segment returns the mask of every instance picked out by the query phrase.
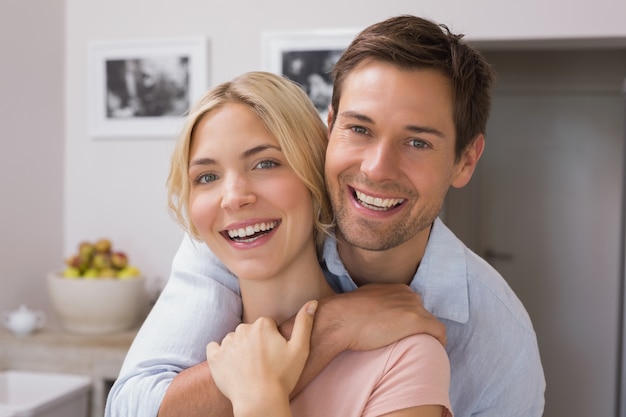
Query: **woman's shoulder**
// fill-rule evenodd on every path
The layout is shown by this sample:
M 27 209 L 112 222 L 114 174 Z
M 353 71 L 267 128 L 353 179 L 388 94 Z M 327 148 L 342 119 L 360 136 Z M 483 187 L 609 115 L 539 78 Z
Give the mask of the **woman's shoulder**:
M 393 373 L 402 373 L 410 379 L 412 374 L 419 379 L 423 378 L 424 373 L 443 375 L 444 379 L 449 378 L 450 366 L 448 356 L 444 347 L 435 337 L 425 334 L 419 334 L 404 338 L 387 346 L 375 350 L 365 351 L 346 351 L 335 359 L 336 365 L 351 368 L 355 363 L 366 364 L 361 366 L 368 367 L 370 372 L 382 375 Z
M 401 339 L 393 344 L 395 350 L 396 349 L 421 350 L 437 352 L 443 352 L 445 355 L 445 348 L 435 337 L 428 334 L 415 334 Z
M 389 346 L 389 358 L 387 364 L 388 368 L 410 364 L 416 373 L 429 371 L 439 374 L 449 374 L 450 363 L 445 348 L 436 338 L 427 334 L 419 334 L 407 337 L 400 340 Z

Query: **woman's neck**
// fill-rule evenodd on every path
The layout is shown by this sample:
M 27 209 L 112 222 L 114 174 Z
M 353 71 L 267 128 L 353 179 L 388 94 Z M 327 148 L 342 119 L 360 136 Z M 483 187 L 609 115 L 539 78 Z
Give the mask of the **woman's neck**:
M 278 325 L 295 315 L 300 308 L 309 300 L 318 299 L 334 294 L 334 292 L 327 282 L 316 257 L 308 259 L 302 259 L 290 268 L 279 275 L 260 280 L 248 280 L 240 278 L 240 286 L 243 305 L 243 323 L 251 323 L 260 317 L 268 317 L 273 319 Z

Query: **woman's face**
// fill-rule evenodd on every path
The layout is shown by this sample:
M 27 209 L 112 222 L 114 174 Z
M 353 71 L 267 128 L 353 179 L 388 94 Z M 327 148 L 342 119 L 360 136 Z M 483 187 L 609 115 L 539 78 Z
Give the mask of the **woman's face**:
M 201 237 L 209 247 L 231 271 L 241 279 L 265 279 L 284 272 L 298 259 L 310 259 L 311 254 L 315 255 L 315 247 L 313 239 L 313 212 L 310 192 L 289 166 L 277 140 L 268 131 L 258 117 L 246 105 L 238 103 L 228 103 L 204 116 L 197 124 L 191 140 L 188 176 L 191 186 L 189 201 L 190 218 Z

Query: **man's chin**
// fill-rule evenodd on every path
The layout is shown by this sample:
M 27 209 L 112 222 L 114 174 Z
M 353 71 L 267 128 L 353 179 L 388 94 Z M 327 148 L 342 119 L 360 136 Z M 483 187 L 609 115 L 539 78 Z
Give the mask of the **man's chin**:
M 355 248 L 363 250 L 376 252 L 379 251 L 385 251 L 398 246 L 404 242 L 397 234 L 395 236 L 380 230 L 368 228 L 346 226 L 348 227 L 342 230 L 348 230 L 348 233 L 341 232 L 342 228 L 338 228 L 337 236 L 339 240 Z

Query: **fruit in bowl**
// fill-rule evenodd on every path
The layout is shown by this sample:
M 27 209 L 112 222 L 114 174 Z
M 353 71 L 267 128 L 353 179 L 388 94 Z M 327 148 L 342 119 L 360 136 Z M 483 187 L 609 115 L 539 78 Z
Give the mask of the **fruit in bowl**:
M 111 242 L 105 238 L 94 243 L 84 242 L 80 244 L 76 253 L 67 258 L 65 269 L 48 274 L 47 281 L 49 294 L 54 308 L 64 328 L 73 333 L 94 335 L 112 333 L 129 329 L 137 325 L 141 315 L 147 307 L 145 280 L 138 268 L 129 264 L 127 255 L 120 251 L 114 251 Z
M 137 267 L 130 264 L 127 254 L 121 251 L 114 251 L 111 241 L 107 239 L 100 239 L 93 243 L 85 241 L 79 244 L 77 252 L 68 257 L 65 262 L 66 266 L 61 275 L 66 278 L 83 278 L 87 279 L 100 278 L 108 278 L 127 279 L 141 276 L 141 272 Z

